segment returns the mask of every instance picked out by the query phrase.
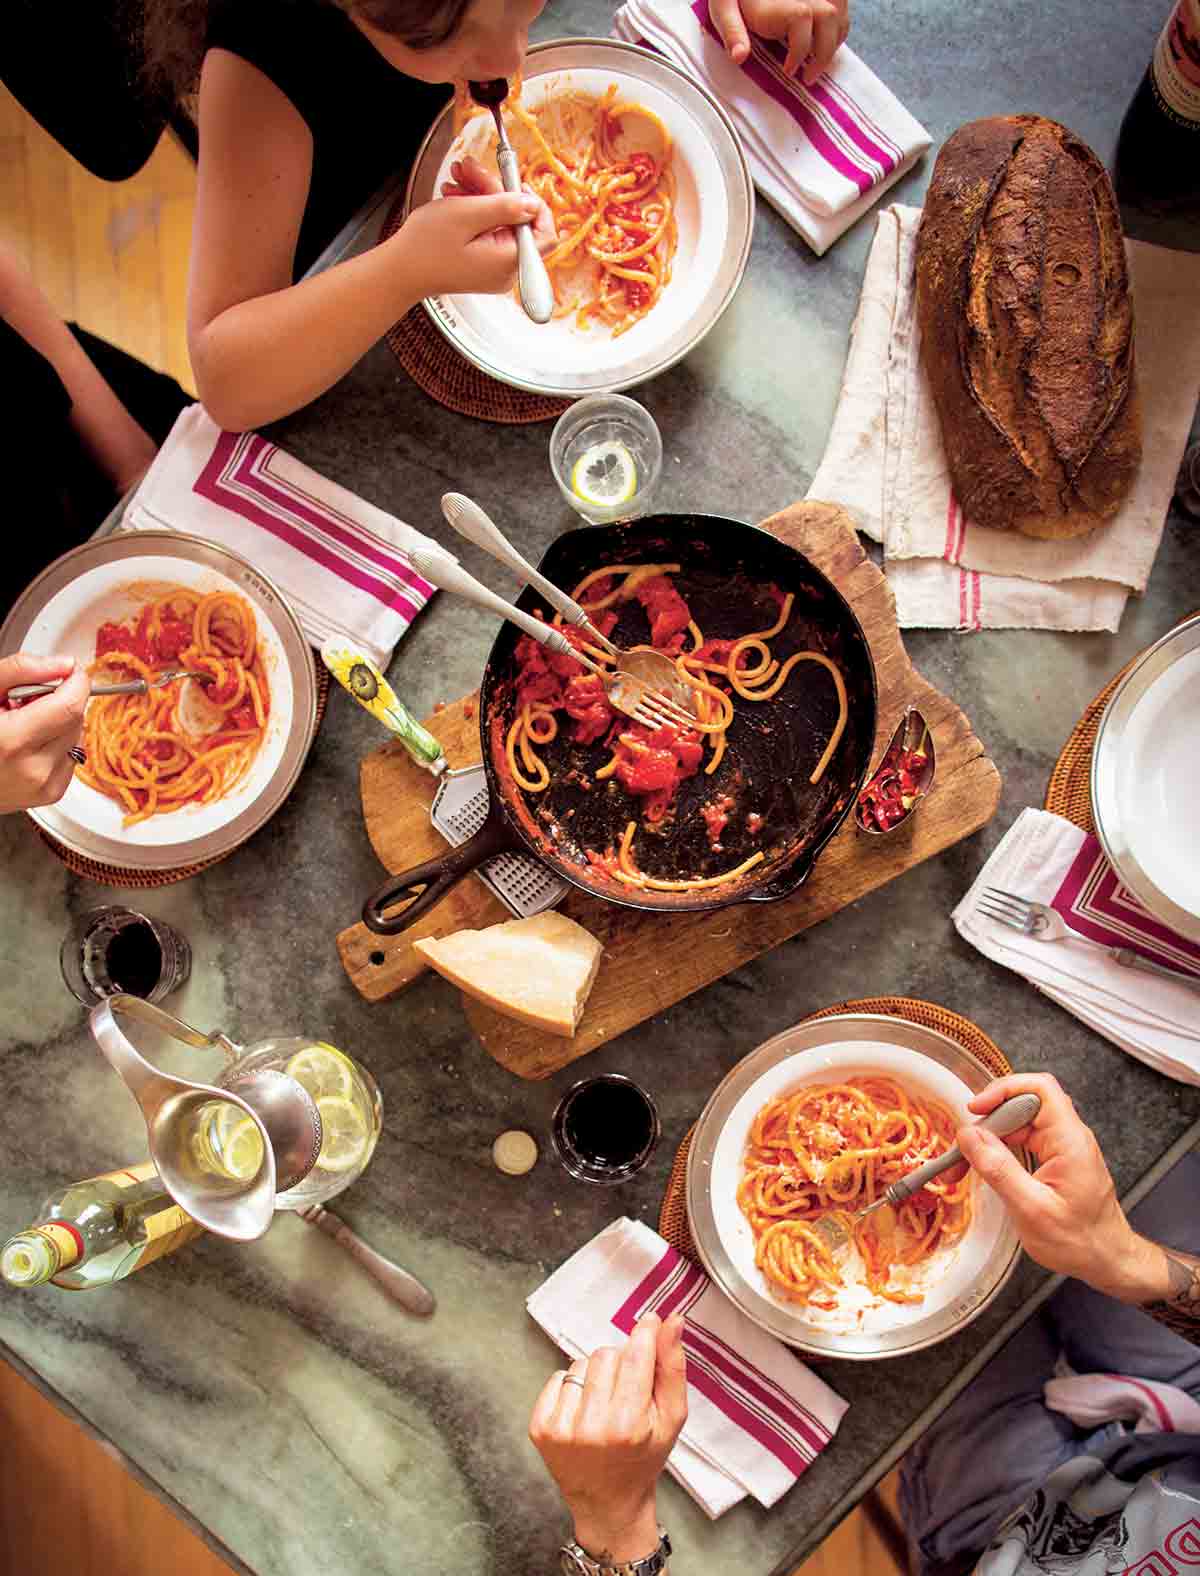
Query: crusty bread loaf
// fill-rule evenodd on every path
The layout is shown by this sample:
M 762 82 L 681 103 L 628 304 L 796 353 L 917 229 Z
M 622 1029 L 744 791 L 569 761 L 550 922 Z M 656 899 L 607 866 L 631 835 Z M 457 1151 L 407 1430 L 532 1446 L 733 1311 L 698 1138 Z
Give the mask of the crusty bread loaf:
M 482 930 L 464 930 L 439 938 L 421 938 L 412 945 L 437 971 L 464 991 L 505 1014 L 529 1025 L 566 1038 L 573 1037 L 601 962 L 602 946 L 588 931 L 567 917 L 552 910 L 532 917 L 497 924 Z
M 1140 418 L 1135 386 L 1132 308 L 1120 219 L 1107 173 L 1093 152 L 1067 129 L 1041 117 L 1026 115 L 979 120 L 961 127 L 944 145 L 935 165 L 918 238 L 916 282 L 923 364 L 933 393 L 955 493 L 968 521 L 1045 538 L 1067 538 L 1087 533 L 1115 515 L 1131 484 L 1141 456 Z

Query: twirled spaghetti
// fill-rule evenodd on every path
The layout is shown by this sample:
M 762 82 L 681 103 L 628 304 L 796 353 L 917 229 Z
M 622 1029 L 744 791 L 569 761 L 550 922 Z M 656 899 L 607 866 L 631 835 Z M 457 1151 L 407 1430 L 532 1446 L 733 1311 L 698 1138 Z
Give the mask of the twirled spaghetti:
M 647 728 L 617 713 L 609 704 L 602 680 L 569 656 L 554 655 L 526 635 L 517 645 L 516 707 L 505 738 L 506 765 L 516 785 L 529 794 L 543 793 L 550 785 L 550 773 L 538 750 L 559 736 L 560 716 L 572 726 L 572 741 L 586 745 L 603 741 L 611 754 L 591 775 L 597 784 L 615 780 L 637 800 L 641 821 L 652 828 L 670 817 L 679 784 L 702 771 L 711 777 L 724 757 L 736 701 L 755 703 L 775 697 L 800 662 L 815 662 L 832 677 L 839 716 L 809 781 L 820 782 L 841 740 L 848 717 L 847 695 L 840 668 L 821 652 L 800 651 L 779 662 L 767 643 L 786 629 L 792 615 L 793 595 L 766 588 L 778 604 L 778 617 L 767 627 L 730 640 L 706 640 L 672 578 L 682 568 L 678 563 L 614 564 L 584 576 L 572 593 L 605 638 L 616 625 L 620 604 L 639 602 L 650 625 L 650 647 L 673 658 L 681 681 L 694 690 L 696 718 L 691 728 Z M 760 851 L 721 875 L 685 880 L 660 880 L 639 870 L 631 847 L 637 823 L 630 821 L 618 846 L 588 856 L 624 884 L 671 892 L 716 886 L 735 879 L 766 858 Z M 731 801 L 724 795 L 701 808 L 714 852 L 718 852 Z M 612 656 L 556 617 L 563 634 L 598 662 L 612 665 Z M 761 816 L 747 823 L 761 831 Z
M 176 681 L 143 694 L 97 697 L 89 702 L 83 731 L 87 764 L 76 769 L 80 780 L 123 805 L 125 826 L 191 803 L 209 803 L 224 796 L 243 780 L 263 740 L 271 701 L 252 608 L 240 595 L 223 590 L 205 595 L 179 586 L 147 603 L 135 619 L 102 624 L 96 639 L 96 658 L 88 671 L 101 682 L 154 677 L 169 669 L 185 668 L 211 675 L 193 709 L 207 720 L 200 735 L 188 731 L 179 713 L 183 686 L 197 681 Z
M 518 157 L 523 182 L 544 199 L 556 222 L 557 242 L 544 258 L 556 294 L 556 318 L 572 317 L 581 329 L 597 323 L 609 326 L 614 337 L 624 333 L 654 308 L 670 282 L 678 239 L 672 137 L 660 118 L 642 104 L 621 99 L 614 83 L 600 97 L 573 90 L 553 94 L 535 109 L 527 109 L 512 92 L 504 107 L 506 127 Z M 648 130 L 651 147 L 634 146 L 633 126 L 644 144 Z
M 775 1291 L 789 1300 L 830 1308 L 844 1283 L 843 1267 L 813 1223 L 827 1214 L 839 1218 L 862 1258 L 869 1291 L 897 1304 L 921 1302 L 924 1294 L 890 1282 L 895 1268 L 916 1265 L 963 1235 L 971 1220 L 971 1177 L 965 1166 L 941 1175 L 895 1209 L 885 1204 L 857 1225 L 850 1218 L 878 1198 L 886 1187 L 952 1146 L 957 1124 L 951 1111 L 934 1097 L 912 1095 L 897 1079 L 883 1075 L 863 1075 L 835 1083 L 811 1085 L 765 1104 L 755 1118 L 747 1145 L 737 1200 L 754 1233 L 756 1265 Z

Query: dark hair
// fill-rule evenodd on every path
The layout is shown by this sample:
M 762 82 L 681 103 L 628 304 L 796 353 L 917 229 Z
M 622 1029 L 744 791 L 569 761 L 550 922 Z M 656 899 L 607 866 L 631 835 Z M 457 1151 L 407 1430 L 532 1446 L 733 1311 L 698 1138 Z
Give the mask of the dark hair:
M 180 97 L 195 89 L 203 57 L 210 7 L 209 0 L 143 0 L 141 21 L 142 49 L 146 73 L 157 89 L 167 88 Z M 414 50 L 430 49 L 449 41 L 457 31 L 472 0 L 317 0 L 362 17 L 376 29 L 394 36 Z M 240 0 L 241 4 L 258 4 L 261 0 Z

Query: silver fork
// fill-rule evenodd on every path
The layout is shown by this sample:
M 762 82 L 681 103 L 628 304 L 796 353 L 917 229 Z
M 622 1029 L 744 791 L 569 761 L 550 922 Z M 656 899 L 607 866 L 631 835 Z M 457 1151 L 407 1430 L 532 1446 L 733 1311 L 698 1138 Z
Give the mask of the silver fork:
M 618 710 L 651 729 L 665 727 L 689 729 L 695 726 L 695 716 L 636 677 L 621 670 L 611 672 L 569 641 L 557 628 L 531 616 L 498 596 L 463 569 L 458 560 L 439 548 L 413 550 L 409 556 L 413 568 L 424 579 L 512 622 L 539 643 L 558 654 L 569 656 L 600 678 L 610 702 Z
M 149 681 L 143 678 L 107 684 L 92 684 L 89 694 L 93 697 L 127 694 L 141 694 L 181 679 L 192 679 L 205 684 L 214 682 L 214 675 L 205 671 L 191 670 L 170 670 Z M 7 699 L 22 701 L 53 693 L 58 689 L 63 681 L 59 680 L 54 682 L 33 685 L 17 686 L 7 692 Z
M 1165 977 L 1200 991 L 1200 979 L 1147 959 L 1131 949 L 1122 947 L 1111 947 L 1081 935 L 1070 928 L 1056 911 L 1044 904 L 998 888 L 988 887 L 980 894 L 977 907 L 986 917 L 1039 941 L 1077 940 L 1100 949 L 1121 966 Z

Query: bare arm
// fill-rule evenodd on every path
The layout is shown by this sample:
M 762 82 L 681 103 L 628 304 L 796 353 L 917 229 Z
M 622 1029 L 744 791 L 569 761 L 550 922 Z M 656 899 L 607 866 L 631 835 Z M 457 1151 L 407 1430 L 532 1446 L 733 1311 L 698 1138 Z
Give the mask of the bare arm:
M 293 285 L 294 253 L 309 189 L 313 150 L 309 128 L 287 97 L 254 66 L 219 48 L 206 56 L 200 90 L 201 154 L 189 297 L 189 345 L 200 396 L 215 421 L 238 431 L 279 418 L 328 390 L 417 300 L 441 290 L 503 291 L 515 274 L 516 246 L 508 226 L 520 219 L 542 218 L 543 206 L 530 197 L 493 194 L 436 201 L 417 211 L 392 238 L 366 253 Z
M 1137 1266 L 1137 1271 L 1122 1299 L 1138 1304 L 1152 1317 L 1185 1339 L 1200 1346 L 1200 1258 L 1140 1237 L 1139 1241 L 1143 1251 Z
M 128 412 L 43 294 L 11 253 L 0 246 L 0 315 L 21 337 L 51 363 L 65 387 L 72 402 L 71 421 L 88 453 L 120 493 L 125 491 L 139 479 L 156 453 L 153 441 Z

